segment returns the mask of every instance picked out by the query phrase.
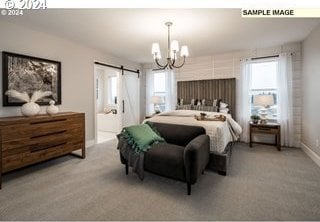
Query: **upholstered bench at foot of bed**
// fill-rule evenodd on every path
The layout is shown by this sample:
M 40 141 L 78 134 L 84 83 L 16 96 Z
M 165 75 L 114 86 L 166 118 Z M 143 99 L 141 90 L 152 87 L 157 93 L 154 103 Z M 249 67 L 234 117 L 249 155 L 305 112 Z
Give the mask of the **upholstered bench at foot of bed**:
M 209 161 L 209 155 L 210 143 L 209 136 L 206 135 L 204 128 L 200 127 L 160 123 L 148 123 L 167 141 L 164 143 L 153 144 L 149 150 L 144 153 L 144 161 L 143 166 L 144 170 L 150 172 L 170 178 L 182 181 L 187 183 L 187 192 L 189 196 L 191 193 L 191 185 L 195 183 L 200 175 L 203 173 Z M 126 174 L 128 174 L 128 163 L 124 157 L 120 154 L 121 162 L 126 166 Z

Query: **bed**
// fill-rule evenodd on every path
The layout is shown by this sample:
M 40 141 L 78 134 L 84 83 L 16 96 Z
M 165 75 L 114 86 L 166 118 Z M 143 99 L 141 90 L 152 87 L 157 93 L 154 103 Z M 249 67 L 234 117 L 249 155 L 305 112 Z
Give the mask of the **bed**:
M 242 130 L 238 123 L 234 119 L 236 116 L 236 78 L 230 78 L 226 79 L 215 79 L 186 81 L 177 81 L 177 97 L 179 102 L 183 100 L 183 104 L 178 104 L 178 109 L 185 107 L 186 110 L 179 110 L 167 112 L 160 114 L 148 119 L 147 121 L 177 124 L 202 126 L 206 131 L 210 138 L 210 160 L 208 165 L 208 169 L 215 171 L 222 175 L 227 175 L 233 145 L 237 141 Z M 226 122 L 212 121 L 198 121 L 194 118 L 194 114 L 199 116 L 200 112 L 205 112 L 208 116 L 221 115 L 226 115 Z M 228 104 L 228 113 L 220 113 L 219 103 L 216 112 L 207 112 L 209 107 L 216 106 L 215 101 L 218 100 Z M 197 105 L 198 101 L 205 101 L 205 104 Z M 189 110 L 190 107 L 197 110 Z M 190 103 L 195 102 L 195 105 Z

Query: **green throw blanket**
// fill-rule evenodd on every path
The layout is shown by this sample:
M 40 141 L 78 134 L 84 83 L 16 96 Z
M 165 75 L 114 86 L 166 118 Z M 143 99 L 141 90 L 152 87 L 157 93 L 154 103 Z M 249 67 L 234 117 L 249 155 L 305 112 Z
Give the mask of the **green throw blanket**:
M 140 125 L 135 125 L 127 127 L 124 128 L 121 133 L 128 143 L 133 149 L 136 153 L 144 152 L 148 150 L 152 144 L 161 142 L 165 142 L 164 138 L 163 138 L 156 133 L 148 124 L 138 124 Z

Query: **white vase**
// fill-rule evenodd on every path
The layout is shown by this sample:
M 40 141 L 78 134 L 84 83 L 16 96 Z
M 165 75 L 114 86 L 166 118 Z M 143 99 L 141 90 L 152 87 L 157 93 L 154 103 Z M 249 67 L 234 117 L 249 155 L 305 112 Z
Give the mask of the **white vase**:
M 47 114 L 51 115 L 55 114 L 59 112 L 59 108 L 53 104 L 55 104 L 55 101 L 54 100 L 50 100 L 49 104 L 50 104 L 47 108 L 46 110 Z
M 23 104 L 21 108 L 21 111 L 24 116 L 29 116 L 27 117 L 37 115 L 40 111 L 40 107 L 37 103 L 33 102 L 28 102 L 24 104 Z

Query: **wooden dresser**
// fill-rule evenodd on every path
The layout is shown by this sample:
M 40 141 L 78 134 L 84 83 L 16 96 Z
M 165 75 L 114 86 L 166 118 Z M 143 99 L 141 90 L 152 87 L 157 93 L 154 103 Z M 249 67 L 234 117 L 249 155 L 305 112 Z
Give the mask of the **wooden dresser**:
M 82 154 L 80 157 L 85 158 L 85 113 L 64 112 L 53 115 L 38 115 L 34 117 L 25 117 L 21 116 L 17 117 L 4 117 L 0 118 L 0 187 L 1 190 L 1 180 L 2 174 L 25 166 L 60 156 L 67 154 L 80 149 Z

